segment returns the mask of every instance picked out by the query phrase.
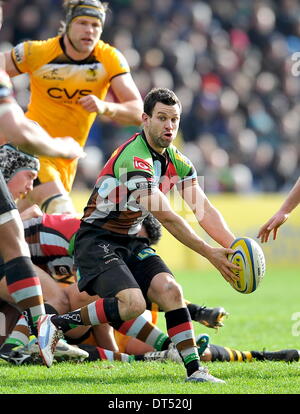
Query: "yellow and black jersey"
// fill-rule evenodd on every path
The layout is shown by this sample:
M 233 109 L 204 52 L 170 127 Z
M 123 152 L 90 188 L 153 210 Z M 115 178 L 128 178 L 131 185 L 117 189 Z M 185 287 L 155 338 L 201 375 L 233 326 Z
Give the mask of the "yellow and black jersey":
M 43 41 L 28 41 L 18 44 L 12 51 L 12 57 L 16 67 L 20 73 L 29 73 L 31 83 L 31 97 L 27 113 L 28 117 L 38 122 L 52 136 L 72 136 L 83 146 L 85 142 L 90 128 L 97 114 L 88 112 L 77 102 L 80 97 L 92 94 L 101 99 L 105 99 L 112 78 L 130 71 L 129 67 L 125 58 L 117 49 L 100 40 L 97 44 L 92 54 L 86 59 L 82 61 L 74 61 L 65 54 L 63 42 L 60 36 Z
M 85 145 L 90 128 L 96 117 L 96 113 L 91 113 L 85 110 L 78 102 L 81 97 L 92 94 L 103 100 L 106 96 L 111 80 L 115 77 L 131 71 L 123 54 L 110 45 L 99 40 L 92 54 L 87 58 L 81 61 L 75 61 L 66 55 L 62 37 L 58 36 L 44 41 L 27 41 L 19 44 L 12 49 L 12 59 L 19 73 L 28 73 L 30 77 L 31 96 L 26 116 L 40 124 L 51 136 L 56 137 L 72 136 L 81 146 Z M 40 157 L 41 164 L 39 179 L 41 183 L 60 179 L 68 192 L 70 191 L 76 172 L 76 161 L 44 157 Z

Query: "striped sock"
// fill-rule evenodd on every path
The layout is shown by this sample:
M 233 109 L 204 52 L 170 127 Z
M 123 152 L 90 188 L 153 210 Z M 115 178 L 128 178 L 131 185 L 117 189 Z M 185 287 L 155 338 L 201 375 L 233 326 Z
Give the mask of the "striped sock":
M 29 340 L 30 332 L 27 321 L 24 315 L 21 315 L 16 324 L 13 330 L 9 336 L 7 337 L 2 346 L 1 349 L 4 352 L 12 349 L 17 346 L 23 345 L 24 346 L 28 344 Z
M 198 370 L 200 365 L 198 353 L 194 335 L 193 327 L 190 315 L 187 308 L 182 308 L 174 310 L 165 313 L 168 334 L 170 338 L 175 345 L 182 358 L 187 371 L 187 376 L 189 376 L 194 372 Z
M 81 344 L 83 345 L 79 345 L 79 347 L 89 353 L 89 357 L 85 360 L 87 361 L 104 360 L 114 361 L 131 362 L 135 360 L 135 356 L 134 355 L 130 355 L 123 353 L 115 352 L 99 347 L 91 345 L 85 344 Z
M 98 353 L 101 360 L 118 361 L 126 362 L 130 362 L 134 360 L 134 356 L 130 356 L 130 355 L 124 353 L 114 352 L 100 347 L 96 347 Z
M 234 349 L 216 345 L 210 343 L 209 348 L 211 355 L 211 361 L 222 361 L 222 362 L 226 361 L 228 362 L 239 361 L 241 362 L 246 360 L 251 361 L 254 356 L 251 351 L 239 351 Z
M 42 291 L 39 279 L 36 275 L 31 261 L 29 257 L 19 257 L 5 263 L 5 271 L 8 291 L 20 309 L 27 320 L 30 331 L 30 334 L 37 335 L 36 327 L 39 316 L 45 313 Z
M 159 351 L 168 349 L 168 347 L 171 342 L 169 337 L 160 330 L 157 326 L 150 322 L 145 318 L 147 310 L 141 315 L 137 318 L 118 324 L 111 324 L 115 329 L 125 335 L 133 337 L 138 339 L 147 344 L 151 346 L 155 349 Z
M 123 322 L 120 318 L 118 307 L 118 298 L 108 298 L 102 299 L 102 298 L 82 308 L 68 313 L 63 315 L 54 315 L 51 319 L 54 325 L 61 329 L 63 333 L 67 332 L 69 330 L 81 325 L 87 326 L 92 325 L 92 326 L 102 324 L 100 323 L 116 322 L 118 323 Z

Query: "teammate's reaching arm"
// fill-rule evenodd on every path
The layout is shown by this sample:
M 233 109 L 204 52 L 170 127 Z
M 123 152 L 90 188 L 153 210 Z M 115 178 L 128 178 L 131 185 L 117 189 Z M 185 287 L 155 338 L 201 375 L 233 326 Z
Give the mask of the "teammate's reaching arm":
M 0 130 L 0 144 L 11 143 L 26 152 L 33 153 L 37 155 L 43 155 L 73 159 L 85 155 L 79 144 L 70 137 L 52 139 L 45 130 L 35 123 L 26 118 L 21 107 L 17 104 L 12 96 L 12 86 L 8 76 L 4 71 L 0 69 Z
M 0 143 L 2 144 L 6 142 L 14 144 L 24 151 L 38 155 L 42 155 L 72 159 L 81 157 L 84 155 L 84 151 L 76 141 L 72 137 L 56 138 L 54 139 L 47 134 L 47 132 L 24 116 L 22 109 L 16 105 L 12 105 L 2 116 L 0 115 L 1 128 Z
M 289 193 L 286 199 L 278 211 L 260 228 L 259 232 L 257 237 L 260 238 L 262 243 L 267 242 L 271 233 L 273 232 L 273 240 L 275 240 L 277 236 L 278 229 L 288 218 L 290 213 L 299 205 L 300 201 L 300 179 L 299 177 L 291 191 Z

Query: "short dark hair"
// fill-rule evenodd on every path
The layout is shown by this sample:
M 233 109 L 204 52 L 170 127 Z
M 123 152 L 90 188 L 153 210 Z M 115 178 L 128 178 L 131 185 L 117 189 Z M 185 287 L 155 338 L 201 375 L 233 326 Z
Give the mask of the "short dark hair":
M 166 88 L 153 88 L 146 96 L 144 100 L 144 111 L 147 115 L 152 116 L 153 110 L 156 103 L 158 102 L 171 106 L 178 104 L 181 112 L 182 107 L 181 103 L 178 98 L 174 92 Z
M 160 222 L 150 213 L 149 214 L 143 221 L 143 225 L 147 234 L 147 238 L 149 239 L 150 245 L 157 244 L 161 238 L 162 234 L 162 230 L 161 229 L 162 227 Z

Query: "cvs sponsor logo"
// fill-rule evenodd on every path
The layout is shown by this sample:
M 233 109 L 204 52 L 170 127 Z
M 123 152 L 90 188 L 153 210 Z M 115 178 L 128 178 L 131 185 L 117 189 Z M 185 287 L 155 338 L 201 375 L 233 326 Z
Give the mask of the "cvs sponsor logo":
M 63 89 L 59 88 L 49 88 L 47 92 L 50 97 L 57 99 L 64 99 L 66 98 L 70 100 L 74 98 L 78 98 L 79 97 L 88 95 L 92 93 L 92 91 L 90 90 L 85 89 L 81 90 L 77 89 L 76 90 L 71 92 L 64 88 Z

